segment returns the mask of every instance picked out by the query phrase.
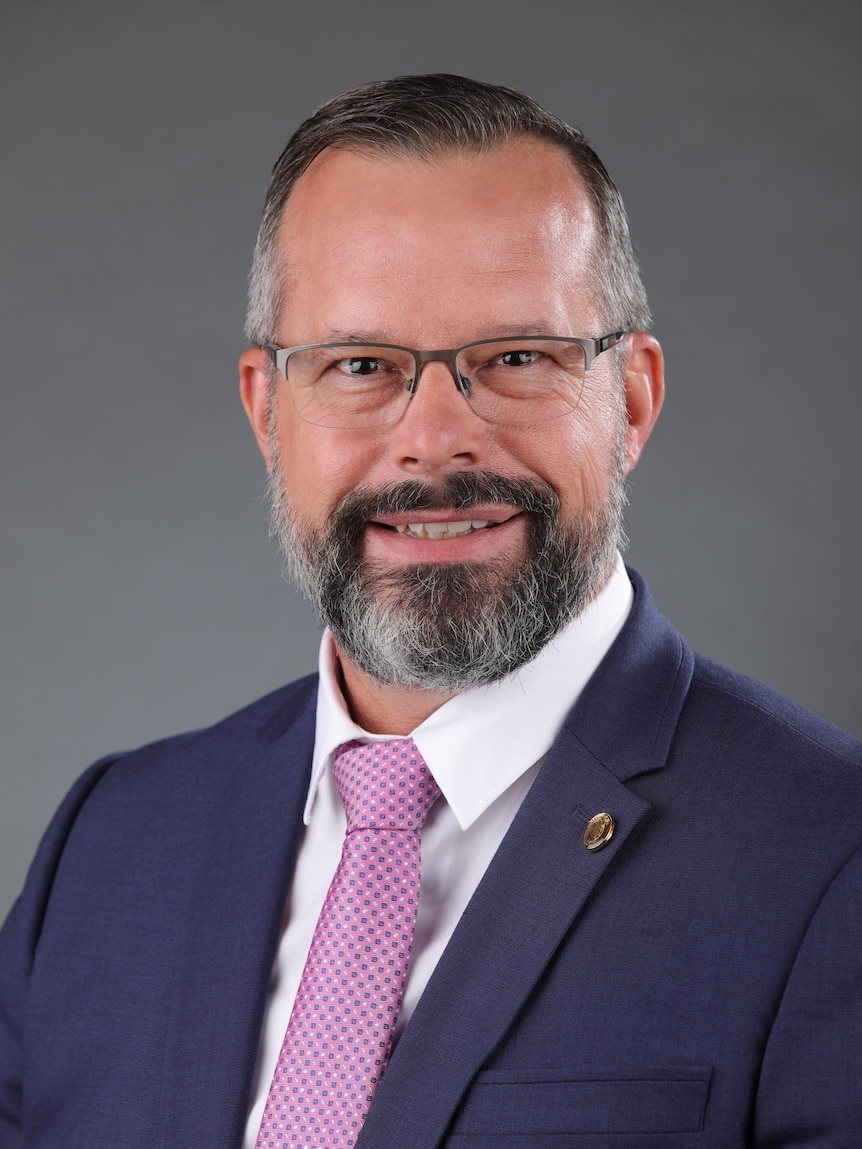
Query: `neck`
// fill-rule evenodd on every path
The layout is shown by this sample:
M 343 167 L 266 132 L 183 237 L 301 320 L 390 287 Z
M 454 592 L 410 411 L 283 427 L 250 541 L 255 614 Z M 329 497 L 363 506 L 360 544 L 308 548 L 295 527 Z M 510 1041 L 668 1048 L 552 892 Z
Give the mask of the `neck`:
M 409 734 L 457 692 L 451 691 L 439 691 L 417 688 L 382 685 L 360 670 L 336 647 L 342 692 L 353 720 L 369 733 Z

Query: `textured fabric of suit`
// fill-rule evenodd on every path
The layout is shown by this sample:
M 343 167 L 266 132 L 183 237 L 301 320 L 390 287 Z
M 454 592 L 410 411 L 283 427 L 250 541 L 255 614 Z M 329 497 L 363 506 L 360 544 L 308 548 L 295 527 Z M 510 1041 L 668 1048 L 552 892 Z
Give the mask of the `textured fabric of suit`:
M 524 1149 L 810 1146 L 851 1149 L 862 1131 L 862 745 L 765 688 L 695 656 L 655 608 L 643 583 L 633 575 L 637 596 L 627 625 L 574 708 L 432 977 L 392 1057 L 359 1140 L 357 1149 Z M 47 834 L 22 895 L 0 937 L 0 1147 L 50 1149 L 236 1149 L 240 1146 L 268 981 L 299 837 L 312 748 L 315 682 L 310 678 L 269 696 L 218 726 L 97 763 L 74 788 Z M 611 812 L 617 829 L 605 849 L 585 851 L 581 835 L 590 815 Z

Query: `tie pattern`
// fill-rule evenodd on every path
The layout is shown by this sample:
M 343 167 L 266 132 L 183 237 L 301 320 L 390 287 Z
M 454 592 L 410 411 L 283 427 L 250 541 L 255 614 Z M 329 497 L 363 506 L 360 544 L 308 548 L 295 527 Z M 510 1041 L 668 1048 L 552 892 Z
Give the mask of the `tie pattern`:
M 415 926 L 420 876 L 420 829 L 440 791 L 411 738 L 368 744 L 349 742 L 338 748 L 333 772 L 347 815 L 347 830 L 341 857 L 317 924 L 264 1111 L 255 1149 L 302 1145 L 333 1149 L 351 1149 L 358 1135 L 387 1061 L 403 993 Z

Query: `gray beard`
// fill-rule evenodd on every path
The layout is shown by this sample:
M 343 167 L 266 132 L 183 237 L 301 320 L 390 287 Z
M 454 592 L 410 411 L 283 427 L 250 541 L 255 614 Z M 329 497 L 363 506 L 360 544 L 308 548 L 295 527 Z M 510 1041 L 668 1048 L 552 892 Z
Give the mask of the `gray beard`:
M 350 661 L 380 684 L 458 692 L 496 682 L 527 664 L 582 611 L 604 584 L 617 550 L 624 543 L 623 515 L 626 499 L 622 461 L 625 440 L 621 440 L 607 498 L 602 506 L 565 526 L 558 524 L 560 501 L 551 486 L 539 480 L 512 479 L 492 473 L 454 472 L 437 485 L 415 481 L 393 484 L 375 492 L 360 487 L 345 497 L 333 511 L 323 534 L 296 519 L 286 503 L 277 450 L 274 454 L 270 487 L 272 532 L 279 542 L 290 576 Z M 465 510 L 490 503 L 520 506 L 530 526 L 522 556 L 493 563 L 426 563 L 377 571 L 362 556 L 364 526 L 386 515 L 438 509 Z

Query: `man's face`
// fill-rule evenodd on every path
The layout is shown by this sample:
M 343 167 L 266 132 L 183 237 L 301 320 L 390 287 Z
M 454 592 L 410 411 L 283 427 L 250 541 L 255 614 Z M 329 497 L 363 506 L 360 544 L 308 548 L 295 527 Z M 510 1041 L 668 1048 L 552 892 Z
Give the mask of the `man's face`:
M 623 479 L 640 449 L 626 418 L 626 400 L 610 354 L 595 360 L 574 413 L 536 424 L 490 425 L 474 414 L 445 363 L 426 364 L 417 391 L 397 424 L 381 428 L 325 428 L 300 419 L 284 381 L 278 383 L 268 441 L 247 394 L 246 401 L 283 502 L 277 520 L 298 560 L 300 580 L 334 630 L 343 653 L 379 680 L 456 689 L 498 677 L 531 658 L 602 586 L 617 542 Z M 328 149 L 299 180 L 287 204 L 278 237 L 287 301 L 276 336 L 279 346 L 351 340 L 435 349 L 508 334 L 606 335 L 591 288 L 592 211 L 579 178 L 563 152 L 541 142 L 522 140 L 479 155 L 447 155 L 428 161 Z M 421 676 L 435 642 L 458 646 L 455 662 L 477 664 L 476 629 L 487 612 L 496 616 L 517 614 L 516 630 L 536 632 L 480 673 Z M 386 649 L 374 660 L 338 627 L 357 628 L 356 611 L 373 614 L 381 606 L 387 621 L 373 621 L 378 647 L 387 629 Z M 515 602 L 529 575 L 545 561 L 539 601 Z M 398 656 L 420 624 L 424 632 L 409 669 Z M 348 575 L 329 589 L 330 606 L 321 607 L 320 567 L 326 579 Z M 580 563 L 573 587 L 560 589 L 560 579 Z M 499 635 L 484 632 L 478 646 L 499 645 Z M 557 616 L 530 627 L 528 616 L 549 613 Z

